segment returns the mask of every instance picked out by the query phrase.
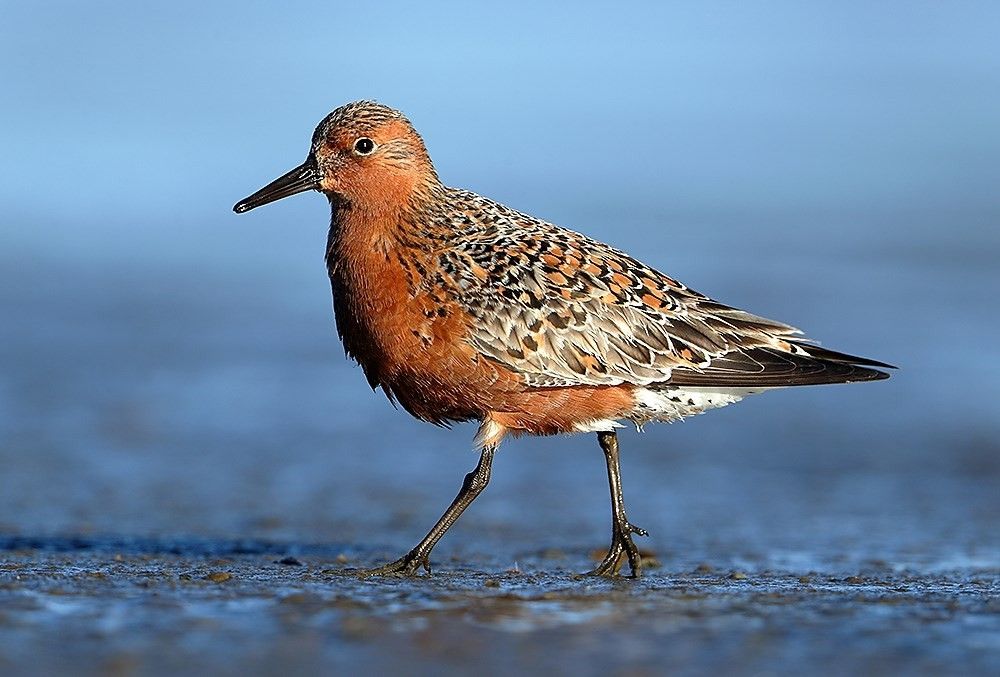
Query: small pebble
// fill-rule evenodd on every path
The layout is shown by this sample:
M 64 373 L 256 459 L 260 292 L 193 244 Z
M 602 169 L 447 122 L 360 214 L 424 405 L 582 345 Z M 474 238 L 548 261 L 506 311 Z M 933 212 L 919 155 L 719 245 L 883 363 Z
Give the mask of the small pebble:
M 292 556 L 287 556 L 277 561 L 277 563 L 284 565 L 293 566 L 303 566 L 302 562 L 296 558 Z
M 209 581 L 217 583 L 221 583 L 229 581 L 232 577 L 232 573 L 221 571 L 217 571 L 209 574 L 204 578 Z
M 743 580 L 747 579 L 747 574 L 743 572 L 739 571 L 734 571 L 729 575 L 729 579 L 734 580 Z

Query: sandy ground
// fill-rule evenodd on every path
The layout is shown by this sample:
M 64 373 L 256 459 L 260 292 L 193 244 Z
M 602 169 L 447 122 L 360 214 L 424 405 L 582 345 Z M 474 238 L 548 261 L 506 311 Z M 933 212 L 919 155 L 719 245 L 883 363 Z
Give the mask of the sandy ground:
M 699 565 L 680 571 L 656 561 L 640 581 L 578 578 L 573 574 L 590 566 L 589 553 L 552 549 L 519 558 L 516 570 L 496 558 L 469 555 L 438 561 L 433 575 L 412 579 L 363 580 L 346 573 L 354 566 L 373 563 L 389 553 L 360 553 L 352 548 L 255 541 L 77 538 L 0 538 L 0 671 L 4 674 L 171 674 L 198 672 L 225 674 L 378 673 L 437 674 L 475 670 L 484 674 L 559 672 L 579 674 L 701 674 L 848 673 L 995 674 L 1000 665 L 1000 577 L 996 569 L 966 568 L 935 573 L 901 569 L 886 561 L 819 569 L 774 568 L 746 559 L 738 569 L 708 553 Z

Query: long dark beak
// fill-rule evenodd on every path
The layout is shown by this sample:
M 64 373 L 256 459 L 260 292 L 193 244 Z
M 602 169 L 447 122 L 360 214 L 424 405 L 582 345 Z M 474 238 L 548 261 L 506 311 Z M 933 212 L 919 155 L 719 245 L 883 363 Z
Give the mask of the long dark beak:
M 298 193 L 314 189 L 319 189 L 319 173 L 314 159 L 310 156 L 304 163 L 275 180 L 256 192 L 237 203 L 232 209 L 237 213 L 243 213 L 258 207 Z

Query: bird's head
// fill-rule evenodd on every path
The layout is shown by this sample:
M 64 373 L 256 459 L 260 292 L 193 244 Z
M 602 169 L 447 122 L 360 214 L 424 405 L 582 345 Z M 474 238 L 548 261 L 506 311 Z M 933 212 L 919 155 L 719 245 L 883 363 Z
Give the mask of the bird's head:
M 334 200 L 375 211 L 405 204 L 417 188 L 437 184 L 438 180 L 422 139 L 402 113 L 378 103 L 360 100 L 337 108 L 320 123 L 313 134 L 310 150 L 305 162 L 236 204 L 233 211 L 241 213 L 297 193 L 318 189 Z

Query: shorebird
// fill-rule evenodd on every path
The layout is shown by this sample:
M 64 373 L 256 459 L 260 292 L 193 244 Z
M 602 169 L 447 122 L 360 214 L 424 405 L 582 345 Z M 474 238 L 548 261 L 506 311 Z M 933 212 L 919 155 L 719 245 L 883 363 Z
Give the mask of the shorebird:
M 632 577 L 640 574 L 641 557 L 632 537 L 647 533 L 629 522 L 622 493 L 617 430 L 625 420 L 640 426 L 651 421 L 670 422 L 739 401 L 748 395 L 779 387 L 881 380 L 892 365 L 821 348 L 792 326 L 721 304 L 608 245 L 440 181 L 420 135 L 402 113 L 379 103 L 361 100 L 333 110 L 315 129 L 306 161 L 235 205 L 237 214 L 304 191 L 317 190 L 327 195 L 333 213 L 325 252 L 337 329 L 348 356 L 359 362 L 369 383 L 418 419 L 441 425 L 464 421 L 479 421 L 475 444 L 481 455 L 476 468 L 467 474 L 458 495 L 431 530 L 411 551 L 390 564 L 357 572 L 362 575 L 415 575 L 421 567 L 430 572 L 429 554 L 437 542 L 489 483 L 494 454 L 505 435 L 594 432 L 605 455 L 611 495 L 612 536 L 608 554 L 589 574 L 616 576 L 627 559 Z

